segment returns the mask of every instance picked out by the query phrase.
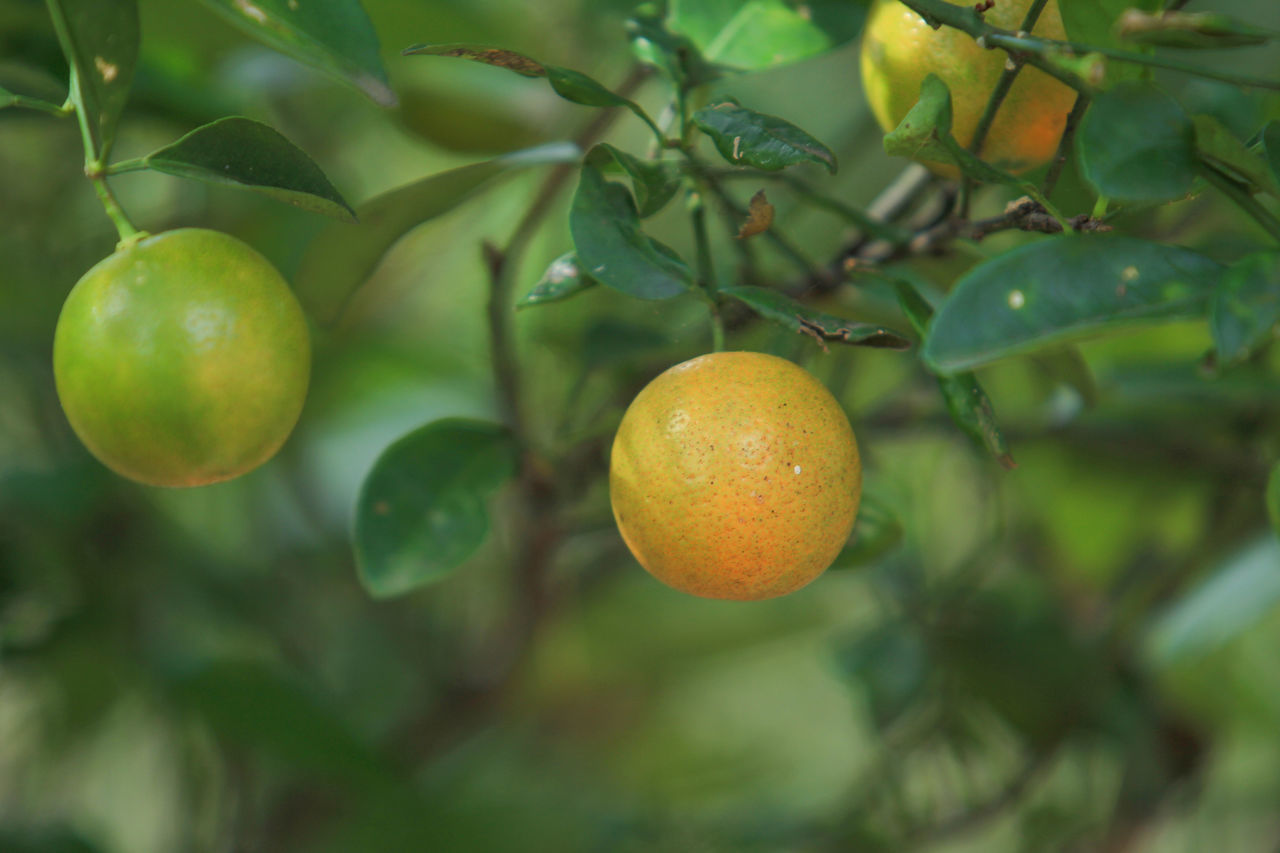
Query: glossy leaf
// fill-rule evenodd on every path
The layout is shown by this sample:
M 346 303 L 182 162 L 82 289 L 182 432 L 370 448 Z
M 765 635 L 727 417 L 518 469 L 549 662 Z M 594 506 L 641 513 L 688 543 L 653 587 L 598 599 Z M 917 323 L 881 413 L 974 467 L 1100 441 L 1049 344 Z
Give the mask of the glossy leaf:
M 910 342 L 899 333 L 883 327 L 856 322 L 824 313 L 804 305 L 776 291 L 754 286 L 737 286 L 719 289 L 719 293 L 744 303 L 763 318 L 796 332 L 808 335 L 822 342 L 829 341 L 884 349 L 905 350 L 910 348 Z
M 437 420 L 402 437 L 381 454 L 362 485 L 357 501 L 354 544 L 359 577 L 369 593 L 378 598 L 400 595 L 445 577 L 481 547 L 489 531 L 487 498 L 517 472 L 519 455 L 515 440 L 506 428 L 489 422 L 461 419 Z
M 137 0 L 48 0 L 48 6 L 57 36 L 72 70 L 71 98 L 83 114 L 95 159 L 105 161 L 109 155 L 119 118 L 125 107 L 136 68 L 140 38 Z
M 197 128 L 175 142 L 148 155 L 144 160 L 146 166 L 160 172 L 253 190 L 305 209 L 351 222 L 355 221 L 355 213 L 311 158 L 277 131 L 266 125 L 243 117 L 229 117 Z
M 1194 127 L 1180 105 L 1170 96 L 1149 83 L 1131 82 L 1122 84 L 1097 97 L 1080 123 L 1076 141 L 1083 174 L 1099 193 L 1117 201 L 1154 202 L 1176 199 L 1187 195 L 1197 174 L 1197 164 Z
M 670 298 L 686 291 L 694 282 L 688 266 L 673 251 L 645 235 L 641 229 L 638 213 L 630 193 L 620 184 L 608 181 L 597 167 L 585 162 L 569 214 L 569 225 L 579 260 L 586 274 L 606 285 L 634 297 L 652 300 Z
M 516 310 L 567 299 L 595 285 L 595 280 L 582 274 L 580 265 L 575 254 L 571 251 L 558 258 L 550 264 L 542 277 L 532 290 L 516 303 Z
M 546 78 L 554 91 L 564 99 L 581 105 L 606 108 L 624 107 L 630 110 L 657 133 L 661 135 L 653 121 L 643 109 L 633 101 L 615 93 L 587 75 L 571 69 L 545 64 L 524 54 L 501 48 L 462 44 L 413 45 L 403 51 L 403 55 L 430 55 L 461 58 L 507 69 L 523 76 Z
M 734 165 L 746 165 L 768 171 L 775 171 L 803 162 L 822 164 L 833 175 L 837 169 L 836 158 L 830 149 L 809 134 L 784 119 L 759 113 L 727 101 L 700 109 L 693 116 L 694 122 L 701 131 L 712 139 L 723 158 Z
M 1157 666 L 1166 667 L 1201 656 L 1224 645 L 1250 628 L 1280 603 L 1280 538 L 1268 534 L 1233 556 L 1220 566 L 1203 582 L 1166 610 L 1157 618 L 1148 635 L 1148 651 Z
M 336 320 L 351 298 L 377 266 L 382 257 L 397 241 L 414 228 L 452 210 L 495 179 L 517 168 L 569 162 L 581 155 L 573 145 L 558 143 L 508 155 L 435 174 L 375 197 L 357 206 L 358 224 L 335 223 L 320 232 L 307 248 L 295 278 L 295 288 L 304 306 L 321 322 L 328 323 Z
M 923 351 L 924 362 L 940 373 L 950 373 L 1069 340 L 1102 334 L 1140 322 L 1203 316 L 1222 267 L 1213 260 L 1190 250 L 1124 237 L 1087 235 L 1054 237 L 1011 250 L 973 268 L 959 280 L 933 320 Z
M 1237 262 L 1225 271 L 1210 303 L 1210 325 L 1220 361 L 1228 363 L 1245 359 L 1251 352 L 1274 337 L 1280 321 L 1280 252 L 1268 251 L 1250 255 Z
M 643 160 L 604 142 L 592 148 L 585 160 L 603 170 L 607 166 L 610 158 L 630 177 L 639 215 L 644 219 L 662 209 L 674 196 L 680 186 L 679 173 L 672 163 L 659 160 Z
M 376 102 L 387 107 L 397 102 L 380 57 L 380 46 L 373 26 L 359 0 L 202 0 L 208 6 L 256 39 L 341 81 L 354 86 Z
M 760 70 L 816 56 L 854 37 L 859 30 L 866 8 L 861 4 L 823 0 L 800 3 L 775 0 L 672 0 L 667 21 L 671 29 L 688 37 L 701 51 L 707 60 L 742 70 Z
M 951 375 L 938 376 L 937 381 L 949 414 L 956 425 L 980 446 L 986 449 L 1007 471 L 1016 467 L 1007 443 L 997 423 L 993 407 L 985 391 L 972 372 L 964 372 Z M 914 286 L 905 280 L 894 280 L 900 306 L 921 338 L 927 336 L 928 326 L 934 310 Z
M 1215 117 L 1201 114 L 1193 118 L 1197 151 L 1200 158 L 1210 165 L 1255 189 L 1280 197 L 1280 185 L 1261 154 L 1249 148 Z

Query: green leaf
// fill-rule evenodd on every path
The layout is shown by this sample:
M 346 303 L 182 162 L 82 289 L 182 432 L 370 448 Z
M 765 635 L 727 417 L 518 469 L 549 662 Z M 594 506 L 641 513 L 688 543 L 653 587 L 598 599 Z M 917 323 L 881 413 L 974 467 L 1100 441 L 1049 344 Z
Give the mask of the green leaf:
M 1265 126 L 1261 135 L 1262 151 L 1272 177 L 1276 182 L 1280 184 L 1280 120 L 1273 120 Z
M 877 499 L 873 493 L 864 492 L 858 508 L 856 521 L 848 544 L 843 548 L 831 567 L 835 570 L 862 568 L 878 561 L 901 544 L 905 533 L 903 525 L 895 513 L 882 501 Z
M 1121 38 L 1137 44 L 1184 49 L 1206 48 L 1211 49 L 1236 47 L 1262 44 L 1280 34 L 1273 30 L 1258 27 L 1216 12 L 1164 12 L 1160 14 L 1149 14 L 1137 9 L 1129 9 L 1117 21 L 1116 32 Z
M 523 76 L 546 78 L 554 91 L 564 99 L 581 105 L 604 108 L 625 107 L 634 113 L 661 138 L 661 132 L 645 111 L 633 101 L 613 92 L 586 74 L 570 69 L 545 64 L 524 54 L 501 48 L 463 44 L 423 44 L 409 47 L 402 51 L 403 55 L 430 55 L 460 58 L 507 69 Z
M 643 233 L 637 211 L 630 193 L 620 184 L 608 181 L 597 167 L 588 162 L 582 166 L 580 180 L 570 210 L 569 225 L 579 260 L 587 275 L 608 286 L 634 297 L 653 300 L 669 298 L 685 292 L 694 282 L 688 266 L 674 252 Z
M 335 79 L 353 86 L 381 105 L 392 106 L 397 102 L 380 57 L 380 48 L 374 28 L 359 0 L 202 0 L 205 4 L 252 36 L 273 48 L 317 69 Z
M 1159 615 L 1149 631 L 1146 646 L 1151 659 L 1158 667 L 1166 668 L 1210 652 L 1224 645 L 1250 628 L 1280 604 L 1280 539 L 1270 535 L 1262 538 L 1227 560 L 1204 581 Z
M 105 162 L 112 146 L 118 121 L 126 105 L 137 62 L 140 34 L 136 0 L 48 0 L 48 6 L 59 42 L 71 68 L 71 98 L 81 112 L 95 161 Z
M 1226 363 L 1242 361 L 1253 351 L 1274 337 L 1280 318 L 1280 251 L 1267 251 L 1246 256 L 1225 271 L 1210 303 L 1210 326 L 1220 361 Z
M 720 70 L 705 60 L 697 46 L 685 36 L 671 31 L 665 20 L 646 4 L 638 8 L 636 12 L 625 24 L 632 51 L 641 62 L 660 70 L 677 88 L 690 89 L 714 81 L 721 76 Z
M 667 161 L 643 160 L 608 143 L 602 143 L 593 147 L 586 157 L 587 162 L 602 169 L 606 168 L 610 157 L 631 179 L 639 215 L 643 218 L 658 212 L 673 198 L 680 185 L 680 176 L 674 165 Z
M 985 448 L 1007 471 L 1016 467 L 1009 448 L 996 421 L 993 406 L 973 372 L 965 372 L 951 375 L 938 376 L 937 380 L 949 414 L 955 424 L 981 447 Z M 934 309 L 910 282 L 895 278 L 894 283 L 900 305 L 917 333 L 925 338 Z
M 435 421 L 402 437 L 380 455 L 363 484 L 357 500 L 354 549 L 360 578 L 369 593 L 378 598 L 397 596 L 446 577 L 482 545 L 489 531 L 487 498 L 517 472 L 520 451 L 507 428 L 488 422 L 456 418 Z
M 730 100 L 700 109 L 693 116 L 694 122 L 701 131 L 712 139 L 723 158 L 734 165 L 747 165 L 767 171 L 775 171 L 806 161 L 823 165 L 833 175 L 837 169 L 836 158 L 830 149 L 806 132 L 783 119 L 743 108 Z
M 866 6 L 849 2 L 835 3 L 830 0 L 806 3 L 788 2 L 781 0 L 672 0 L 667 21 L 671 29 L 688 37 L 701 51 L 707 60 L 740 70 L 759 70 L 818 56 L 857 34 Z
M 102 848 L 85 840 L 77 833 L 72 830 L 59 827 L 55 829 L 43 828 L 26 831 L 12 828 L 0 828 L 0 849 L 8 853 L 100 853 Z
M 820 341 L 833 341 L 846 344 L 897 350 L 911 349 L 910 341 L 899 333 L 883 327 L 851 321 L 815 310 L 773 290 L 752 286 L 720 288 L 719 293 L 744 303 L 763 318 L 796 332 L 808 335 Z
M 1066 235 L 1037 241 L 1005 253 L 975 267 L 959 280 L 934 318 L 922 354 L 927 365 L 941 373 L 952 373 L 1002 358 L 1074 339 L 1106 333 L 1140 322 L 1203 316 L 1211 293 L 1223 268 L 1216 262 L 1193 251 L 1127 237 L 1092 235 Z
M 1273 530 L 1277 536 L 1280 536 L 1280 461 L 1272 469 L 1268 484 L 1266 498 L 1268 513 Z
M 1116 22 L 1125 11 L 1131 7 L 1151 11 L 1159 10 L 1164 0 L 1071 0 L 1058 5 L 1068 40 L 1073 42 L 1104 47 L 1121 47 L 1122 43 L 1116 33 Z M 1124 67 L 1125 63 L 1115 63 L 1107 69 L 1109 78 L 1114 72 L 1130 74 Z
M 580 265 L 574 252 L 569 252 L 556 259 L 550 264 L 542 277 L 532 290 L 516 303 L 516 310 L 567 299 L 595 285 L 595 280 L 582 274 Z
M 1250 185 L 1256 190 L 1264 191 L 1280 198 L 1280 186 L 1263 156 L 1248 147 L 1229 130 L 1223 123 L 1213 116 L 1202 114 L 1194 117 L 1196 147 L 1200 158 L 1205 162 L 1241 182 Z
M 352 731 L 320 694 L 290 674 L 256 661 L 216 660 L 188 670 L 178 670 L 169 675 L 176 698 L 201 716 L 219 737 L 272 756 L 293 766 L 360 789 L 393 779 L 389 761 Z
M 1197 164 L 1194 127 L 1180 105 L 1170 96 L 1148 82 L 1123 83 L 1097 97 L 1081 121 L 1076 140 L 1082 172 L 1098 193 L 1118 201 L 1157 202 L 1182 198 L 1189 194 L 1197 174 Z
M 67 92 L 66 87 L 46 73 L 40 70 L 9 62 L 0 62 L 0 108 L 17 105 L 32 105 L 50 110 L 59 109 L 66 100 Z
M 243 117 L 228 117 L 197 128 L 173 143 L 148 154 L 142 162 L 149 168 L 168 174 L 254 190 L 277 199 L 311 211 L 354 222 L 355 213 L 311 158 L 281 134 L 267 125 Z
M 306 249 L 295 277 L 295 288 L 305 308 L 323 324 L 335 321 L 390 248 L 410 230 L 452 210 L 496 178 L 518 168 L 569 162 L 581 155 L 573 145 L 556 143 L 435 174 L 368 200 L 356 208 L 359 224 L 335 223 L 322 230 Z

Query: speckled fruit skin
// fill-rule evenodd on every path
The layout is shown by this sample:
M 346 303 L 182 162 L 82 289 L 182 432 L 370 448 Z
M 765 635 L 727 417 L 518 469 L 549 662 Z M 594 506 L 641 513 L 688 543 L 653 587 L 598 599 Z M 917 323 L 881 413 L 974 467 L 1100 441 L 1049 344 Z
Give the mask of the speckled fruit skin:
M 831 564 L 850 536 L 861 493 L 861 467 L 855 437 L 845 414 L 828 390 L 807 371 L 782 358 L 751 352 L 724 352 L 701 356 L 668 369 L 640 392 L 625 413 L 611 451 L 610 493 L 615 519 L 624 540 L 641 565 L 662 583 L 693 595 L 716 599 L 757 600 L 785 595 L 811 582 Z
M 967 149 L 1006 61 L 1004 50 L 981 48 L 969 34 L 944 26 L 935 31 L 917 14 L 897 0 L 874 0 L 864 29 L 861 57 L 862 84 L 874 115 L 886 132 L 895 128 L 918 99 L 922 82 L 929 73 L 937 74 L 950 88 L 953 104 L 953 136 Z M 1076 97 L 1075 91 L 1036 68 L 1024 67 L 1000 108 L 980 153 L 983 159 L 1011 172 L 1020 173 L 1048 162 L 1055 153 Z M 1000 0 L 983 15 L 988 24 L 1017 32 L 1032 0 Z M 1049 0 L 1038 19 L 1033 33 L 1046 38 L 1063 40 L 1065 32 L 1056 0 Z M 955 178 L 959 171 L 949 164 L 926 163 L 934 172 Z
M 293 293 L 275 268 L 251 247 L 224 233 L 201 229 L 180 229 L 148 237 L 111 255 L 89 270 L 71 291 L 60 314 L 54 338 L 54 372 L 60 402 L 76 434 L 99 460 L 120 474 L 151 486 L 190 487 L 226 480 L 248 472 L 274 455 L 294 428 L 305 399 L 310 369 L 310 342 L 305 317 Z

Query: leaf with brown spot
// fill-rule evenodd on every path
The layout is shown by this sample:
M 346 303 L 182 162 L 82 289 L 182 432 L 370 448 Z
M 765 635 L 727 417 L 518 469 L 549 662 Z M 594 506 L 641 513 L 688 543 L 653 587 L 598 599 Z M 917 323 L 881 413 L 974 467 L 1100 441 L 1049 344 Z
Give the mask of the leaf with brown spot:
M 808 334 L 825 345 L 825 341 L 834 341 L 846 344 L 900 350 L 910 349 L 911 344 L 903 335 L 883 327 L 860 323 L 820 312 L 775 291 L 753 286 L 738 286 L 720 289 L 719 293 L 744 303 L 762 317 L 801 334 Z
M 775 215 L 775 208 L 767 199 L 764 189 L 754 194 L 750 200 L 747 219 L 741 227 L 737 235 L 737 239 L 745 239 L 768 231 L 772 226 Z
M 541 63 L 525 55 L 507 49 L 483 46 L 462 44 L 444 44 L 440 45 L 415 45 L 403 50 L 403 55 L 435 55 L 465 59 L 507 69 L 526 77 L 545 77 L 547 72 Z

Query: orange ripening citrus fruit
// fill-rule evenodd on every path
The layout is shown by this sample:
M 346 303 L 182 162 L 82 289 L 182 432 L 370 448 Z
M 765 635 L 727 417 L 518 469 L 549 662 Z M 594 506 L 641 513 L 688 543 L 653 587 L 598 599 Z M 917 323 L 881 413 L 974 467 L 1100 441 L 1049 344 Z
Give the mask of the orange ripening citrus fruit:
M 946 26 L 934 30 L 915 12 L 897 0 L 874 0 L 864 30 L 861 54 L 862 83 L 872 111 L 885 131 L 894 130 L 918 99 L 922 83 L 929 72 L 938 75 L 950 89 L 953 106 L 953 136 L 967 149 L 1007 60 L 1004 50 L 982 48 L 968 33 Z M 1016 174 L 1047 163 L 1054 156 L 1077 92 L 1036 68 L 1023 67 L 1000 107 L 978 154 L 986 161 Z M 983 16 L 993 26 L 1017 32 L 1033 0 L 998 0 Z M 1040 37 L 1061 40 L 1066 38 L 1057 0 L 1048 0 L 1032 32 Z M 949 164 L 926 163 L 933 171 L 953 178 L 959 171 Z
M 310 338 L 304 315 L 290 288 L 269 261 L 239 239 L 208 229 L 180 229 L 145 238 L 114 253 L 89 270 L 70 292 L 59 318 L 54 339 L 54 372 L 60 402 L 76 434 L 98 459 L 119 474 L 143 483 L 160 486 L 199 486 L 233 478 L 256 468 L 275 454 L 295 426 L 305 399 L 310 369 Z
M 611 450 L 610 499 L 621 535 L 641 565 L 657 579 L 678 590 L 707 598 L 753 600 L 782 596 L 807 584 L 828 568 L 849 538 L 861 494 L 861 463 L 848 418 L 832 395 L 812 374 L 782 358 L 751 352 L 724 352 L 701 356 L 666 370 L 640 392 L 625 413 Z

